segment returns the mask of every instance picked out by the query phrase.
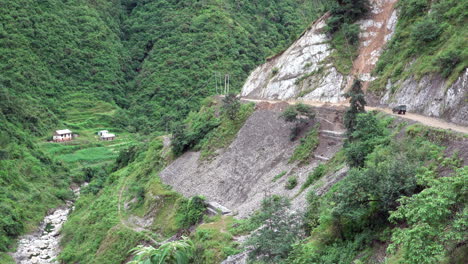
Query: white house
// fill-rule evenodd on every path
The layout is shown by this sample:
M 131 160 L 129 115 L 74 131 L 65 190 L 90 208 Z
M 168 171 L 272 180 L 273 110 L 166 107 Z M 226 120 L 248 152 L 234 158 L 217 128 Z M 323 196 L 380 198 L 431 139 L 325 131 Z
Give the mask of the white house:
M 106 133 L 102 135 L 101 135 L 100 139 L 102 140 L 111 141 L 109 140 L 114 140 L 115 138 L 115 134 L 110 133 Z
M 53 139 L 54 142 L 58 142 L 69 141 L 73 139 L 73 135 L 71 130 L 67 129 L 62 129 L 64 130 L 57 130 L 54 132 Z
M 98 132 L 99 137 L 100 136 L 104 136 L 102 135 L 107 134 L 110 132 L 107 130 L 102 130 Z

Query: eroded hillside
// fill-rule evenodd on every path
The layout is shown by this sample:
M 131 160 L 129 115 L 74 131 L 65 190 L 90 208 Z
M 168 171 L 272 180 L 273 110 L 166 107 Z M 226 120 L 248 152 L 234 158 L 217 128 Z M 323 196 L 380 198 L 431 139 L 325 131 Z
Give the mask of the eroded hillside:
M 451 122 L 466 125 L 468 120 L 466 99 L 468 92 L 466 65 L 466 53 L 461 45 L 462 38 L 466 35 L 466 30 L 461 25 L 463 4 L 456 1 L 429 4 L 416 1 L 375 0 L 370 2 L 370 7 L 367 13 L 355 23 L 360 31 L 357 45 L 345 44 L 344 52 L 334 49 L 341 35 L 327 33 L 327 21 L 331 20 L 329 13 L 313 23 L 296 42 L 283 52 L 271 58 L 252 72 L 243 87 L 241 94 L 246 97 L 260 99 L 293 99 L 329 102 L 339 102 L 345 100 L 342 96 L 356 78 L 361 80 L 371 105 L 392 107 L 406 103 L 409 111 L 446 119 Z M 423 27 L 432 28 L 434 33 L 424 31 Z M 436 20 L 446 26 L 435 26 Z M 349 57 L 340 58 L 340 52 Z M 349 55 L 344 54 L 350 49 Z M 435 10 L 432 14 L 431 7 Z
M 160 176 L 164 183 L 171 185 L 177 191 L 188 197 L 195 195 L 203 195 L 211 202 L 216 202 L 231 210 L 235 216 L 244 217 L 249 215 L 260 206 L 260 202 L 266 197 L 272 195 L 282 195 L 293 199 L 297 195 L 305 191 L 300 189 L 310 173 L 319 164 L 331 159 L 341 147 L 343 139 L 344 130 L 342 124 L 343 109 L 325 108 L 317 109 L 317 119 L 309 125 L 309 129 L 316 129 L 318 133 L 317 138 L 319 144 L 313 151 L 313 158 L 306 161 L 306 165 L 300 167 L 298 161 L 294 162 L 289 161 L 301 141 L 291 141 L 289 136 L 292 124 L 287 123 L 278 117 L 288 104 L 284 103 L 271 104 L 267 103 L 261 103 L 239 131 L 234 141 L 225 149 L 218 150 L 216 156 L 210 160 L 202 160 L 200 152 L 189 151 L 176 160 L 161 172 Z M 289 177 L 297 177 L 298 182 L 297 187 L 290 190 L 285 188 Z M 305 195 L 299 195 L 293 202 L 298 209 L 305 207 Z M 282 175 L 278 180 L 274 177 L 278 175 Z

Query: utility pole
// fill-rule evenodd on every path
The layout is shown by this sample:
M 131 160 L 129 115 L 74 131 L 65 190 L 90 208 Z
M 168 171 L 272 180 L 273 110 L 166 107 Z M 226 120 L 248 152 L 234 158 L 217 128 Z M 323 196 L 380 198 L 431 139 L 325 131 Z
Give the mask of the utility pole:
M 216 95 L 218 95 L 218 87 L 217 74 L 218 73 L 214 72 L 215 85 L 216 89 Z

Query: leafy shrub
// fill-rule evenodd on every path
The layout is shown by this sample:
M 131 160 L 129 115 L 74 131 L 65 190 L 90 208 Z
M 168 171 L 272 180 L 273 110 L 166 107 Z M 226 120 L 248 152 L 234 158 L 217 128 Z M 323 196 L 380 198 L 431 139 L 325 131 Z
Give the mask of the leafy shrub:
M 303 164 L 309 160 L 313 155 L 314 151 L 317 147 L 319 144 L 319 135 L 318 126 L 313 127 L 304 138 L 301 138 L 300 143 L 295 149 L 293 153 L 293 154 L 289 160 L 289 162 L 299 161 L 300 164 Z
M 347 130 L 348 137 L 350 137 L 356 128 L 356 119 L 358 114 L 365 112 L 365 107 L 367 103 L 366 103 L 364 94 L 362 90 L 362 85 L 360 80 L 355 80 L 350 90 L 346 93 L 344 95 L 345 98 L 350 98 L 350 106 L 347 110 L 344 117 L 344 124 Z
M 396 211 L 391 212 L 390 219 L 393 223 L 397 224 L 404 221 L 409 226 L 406 228 L 396 228 L 392 238 L 393 244 L 391 244 L 388 250 L 391 253 L 395 253 L 398 248 L 402 249 L 402 262 L 412 264 L 420 263 L 425 264 L 434 263 L 438 263 L 450 253 L 449 249 L 455 247 L 451 245 L 461 245 L 466 242 L 466 228 L 468 225 L 468 221 L 466 217 L 466 198 L 467 194 L 466 183 L 468 180 L 468 167 L 464 167 L 456 171 L 455 176 L 439 178 L 430 181 L 430 187 L 417 194 L 410 196 L 403 197 L 398 201 L 402 204 Z
M 177 223 L 180 228 L 188 228 L 192 225 L 196 224 L 201 220 L 206 209 L 206 204 L 204 198 L 199 196 L 195 196 L 187 200 L 183 200 L 179 205 L 176 218 Z
M 426 0 L 408 0 L 404 1 L 401 1 L 397 4 L 400 9 L 400 15 L 402 18 L 406 18 L 408 19 L 423 15 L 427 10 L 429 8 L 428 1 Z
M 182 240 L 169 242 L 163 244 L 157 248 L 150 246 L 139 246 L 131 250 L 135 255 L 133 261 L 130 261 L 129 264 L 138 264 L 167 263 L 188 264 L 194 253 L 194 243 L 189 239 L 184 236 Z
M 442 53 L 435 59 L 436 63 L 440 70 L 442 76 L 446 78 L 450 75 L 457 66 L 462 60 L 462 56 L 460 50 L 456 49 L 452 50 L 449 50 Z
M 347 41 L 352 45 L 354 45 L 358 43 L 359 37 L 360 28 L 358 24 L 348 24 L 346 23 L 342 25 L 342 27 L 343 33 Z
M 274 76 L 279 73 L 279 69 L 275 67 L 275 68 L 272 69 L 272 76 Z
M 292 244 L 298 240 L 302 234 L 302 220 L 299 214 L 289 212 L 290 203 L 288 199 L 280 196 L 272 196 L 262 201 L 261 215 L 262 213 L 264 220 L 262 227 L 251 235 L 249 239 L 247 240 L 246 245 L 252 247 L 251 253 L 249 254 L 250 258 L 256 258 L 257 256 L 262 260 L 271 263 L 277 263 L 280 259 L 285 259 L 292 249 Z
M 305 125 L 309 123 L 309 121 L 315 119 L 315 113 L 310 106 L 300 103 L 295 105 L 291 105 L 286 108 L 280 116 L 280 118 L 284 119 L 286 122 L 290 122 L 294 123 L 294 127 L 291 128 L 290 141 L 294 141 L 301 130 Z
M 220 121 L 215 115 L 213 107 L 208 108 L 202 107 L 198 113 L 191 112 L 184 121 L 183 123 L 175 127 L 172 134 L 172 148 L 175 155 L 180 155 L 186 151 L 194 147 L 210 132 L 214 129 L 220 125 Z
M 384 144 L 390 140 L 386 137 L 387 133 L 383 124 L 379 122 L 373 113 L 366 113 L 357 115 L 354 133 L 350 134 L 350 139 L 346 140 L 344 148 L 348 164 L 352 167 L 363 167 L 367 156 L 369 154 L 373 151 L 376 146 Z
M 238 115 L 238 113 L 240 109 L 241 104 L 240 103 L 240 98 L 239 98 L 234 94 L 229 94 L 223 98 L 222 112 L 231 120 L 235 120 Z
M 314 170 L 313 172 L 309 174 L 306 180 L 302 186 L 301 185 L 301 190 L 305 190 L 306 189 L 313 183 L 320 178 L 325 174 L 326 166 L 323 164 L 319 164 Z
M 350 24 L 361 18 L 364 14 L 368 12 L 369 8 L 369 4 L 368 0 L 341 0 L 343 1 L 332 2 L 330 10 L 331 17 L 328 19 L 327 23 L 328 31 L 331 33 L 338 31 L 344 23 Z
M 297 185 L 298 181 L 296 176 L 291 176 L 290 178 L 289 176 L 285 186 L 286 189 L 290 190 L 294 189 Z
M 437 39 L 442 32 L 443 30 L 441 24 L 436 21 L 430 18 L 427 18 L 422 21 L 417 23 L 413 28 L 411 34 L 411 36 L 414 42 L 419 43 L 428 43 Z

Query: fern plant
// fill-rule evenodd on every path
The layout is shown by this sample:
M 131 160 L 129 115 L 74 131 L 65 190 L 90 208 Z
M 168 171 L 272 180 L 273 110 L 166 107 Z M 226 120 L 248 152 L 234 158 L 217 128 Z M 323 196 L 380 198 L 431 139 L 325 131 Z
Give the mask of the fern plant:
M 193 255 L 194 251 L 194 245 L 192 241 L 186 237 L 183 237 L 183 239 L 178 241 L 168 242 L 163 244 L 159 247 L 155 248 L 151 246 L 144 246 L 140 245 L 130 251 L 136 254 L 133 261 L 129 262 L 129 264 L 187 264 Z

